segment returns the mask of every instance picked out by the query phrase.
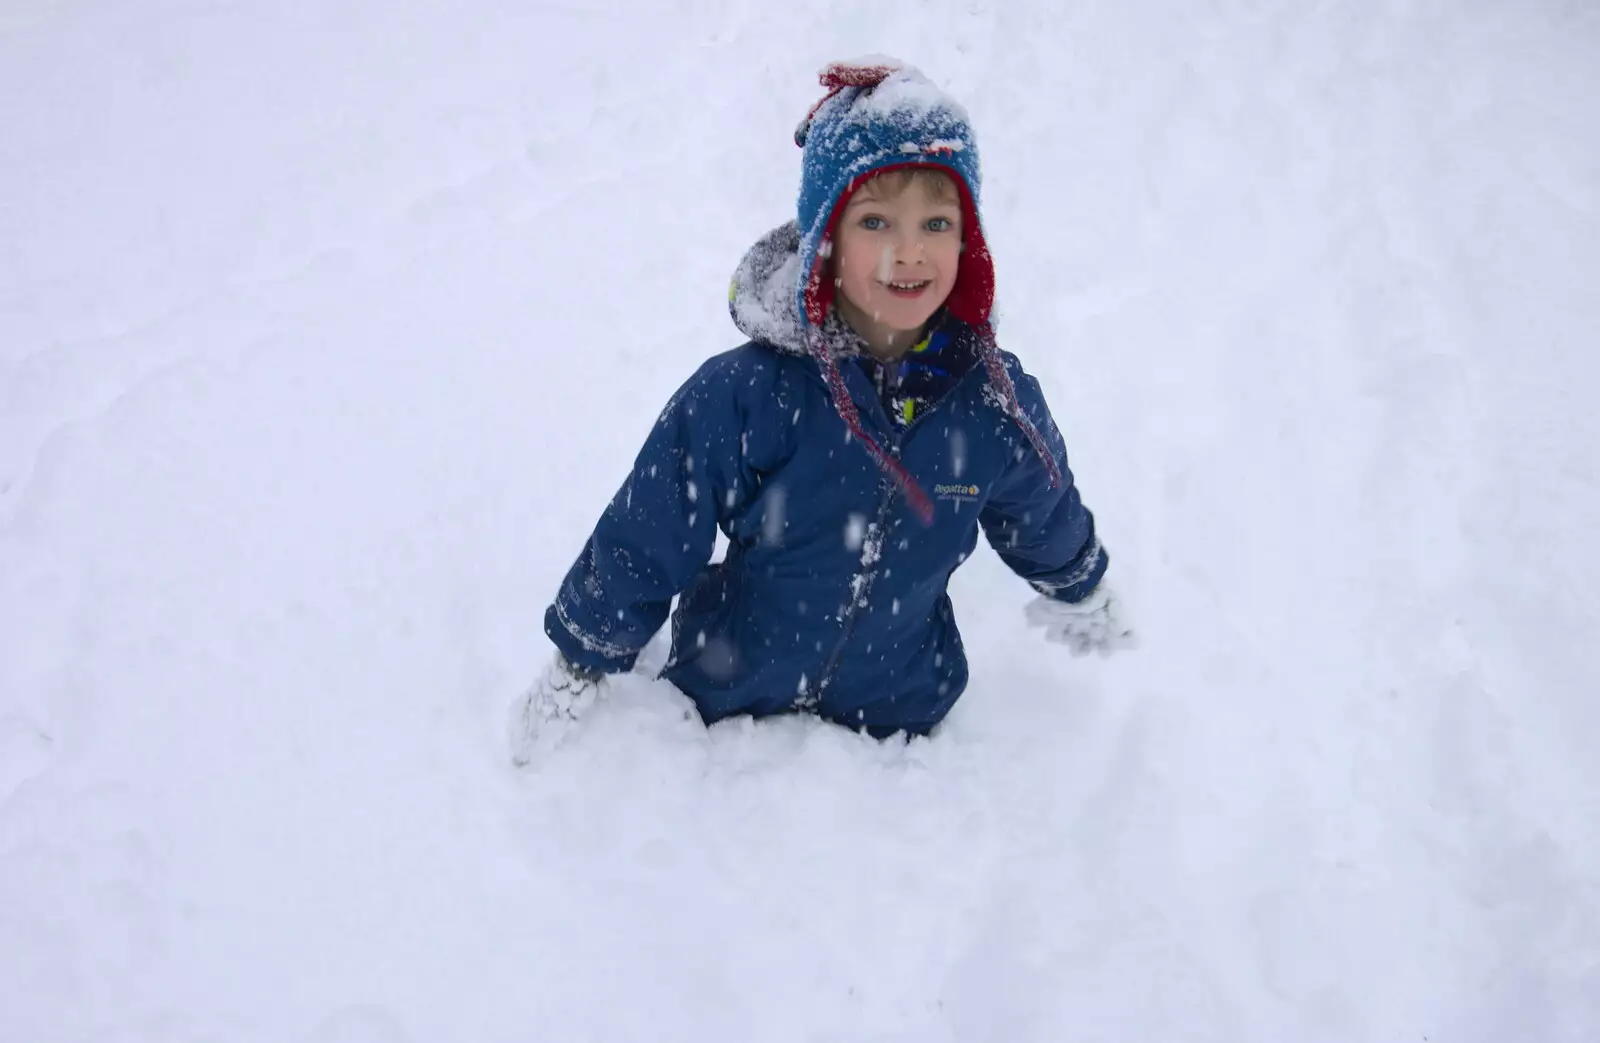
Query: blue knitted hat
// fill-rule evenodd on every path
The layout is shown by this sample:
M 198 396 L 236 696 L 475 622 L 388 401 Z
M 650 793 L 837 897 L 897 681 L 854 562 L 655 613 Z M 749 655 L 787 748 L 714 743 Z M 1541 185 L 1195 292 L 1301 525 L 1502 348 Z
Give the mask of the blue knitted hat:
M 797 288 L 799 313 L 814 327 L 821 325 L 833 300 L 834 285 L 826 276 L 826 262 L 838 217 L 856 190 L 873 177 L 889 170 L 933 166 L 951 173 L 961 196 L 964 247 L 954 287 L 945 305 L 950 314 L 975 327 L 987 323 L 994 298 L 994 271 L 979 219 L 980 169 L 975 139 L 965 110 L 918 71 L 886 57 L 830 64 L 821 75 L 821 84 L 830 90 L 799 125 L 794 138 L 804 151 L 798 207 L 801 271 L 808 274 Z

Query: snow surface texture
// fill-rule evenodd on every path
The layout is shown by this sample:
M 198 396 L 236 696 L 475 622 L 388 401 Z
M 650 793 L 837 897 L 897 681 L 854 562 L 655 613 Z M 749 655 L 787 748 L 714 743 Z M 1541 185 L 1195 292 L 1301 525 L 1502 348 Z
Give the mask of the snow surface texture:
M 1600 1037 L 1600 654 L 1596 654 L 1600 291 L 1600 21 L 1585 3 L 1125 2 L 968 4 L 514 3 L 21 0 L 0 15 L 0 1041 L 419 1043 L 443 1040 L 1590 1042 Z M 791 213 L 799 155 L 789 137 L 827 60 L 881 50 L 921 66 L 969 107 L 981 137 L 1006 343 L 1042 375 L 1141 631 L 1138 654 L 1077 661 L 1022 624 L 1029 591 L 985 550 L 956 577 L 975 682 L 938 739 L 895 748 L 802 720 L 700 728 L 667 686 L 631 677 L 538 772 L 513 772 L 502 736 L 507 704 L 545 665 L 540 613 L 664 401 L 705 355 L 734 345 L 723 289 L 747 245 Z

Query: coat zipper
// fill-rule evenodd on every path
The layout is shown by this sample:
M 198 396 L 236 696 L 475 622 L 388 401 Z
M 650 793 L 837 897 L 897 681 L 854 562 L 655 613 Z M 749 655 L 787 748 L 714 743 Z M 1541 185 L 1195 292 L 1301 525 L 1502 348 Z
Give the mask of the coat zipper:
M 863 539 L 859 570 L 851 579 L 839 637 L 825 664 L 817 689 L 818 699 L 829 688 L 835 679 L 844 651 L 849 644 L 862 611 L 866 606 L 881 565 L 887 534 L 887 523 L 898 491 L 891 481 L 885 479 L 880 482 L 880 496 L 875 518 L 868 526 Z M 901 445 L 897 437 L 889 447 L 890 454 L 898 459 Z
M 840 635 L 826 661 L 820 678 L 816 686 L 800 693 L 794 703 L 797 710 L 815 707 L 836 678 L 845 651 L 853 637 L 858 619 L 865 608 L 882 565 L 883 554 L 888 535 L 887 526 L 898 492 L 893 482 L 885 478 L 880 481 L 880 496 L 874 521 L 870 523 L 863 541 L 860 569 L 850 581 L 849 597 L 844 610 Z M 874 395 L 874 412 L 881 415 L 885 428 L 894 433 L 886 448 L 893 458 L 900 460 L 903 441 L 912 429 L 937 413 L 939 409 L 972 376 L 970 370 L 943 396 L 936 400 L 922 416 L 914 417 L 903 430 L 897 430 L 885 412 L 880 397 Z

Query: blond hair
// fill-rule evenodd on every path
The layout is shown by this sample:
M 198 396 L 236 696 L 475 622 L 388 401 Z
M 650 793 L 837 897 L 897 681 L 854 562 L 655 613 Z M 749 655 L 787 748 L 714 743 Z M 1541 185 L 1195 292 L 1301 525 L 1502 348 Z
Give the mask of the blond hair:
M 885 200 L 897 198 L 914 184 L 918 184 L 930 199 L 939 203 L 954 203 L 959 201 L 959 192 L 953 175 L 944 169 L 930 166 L 920 166 L 885 171 L 869 179 L 857 192 L 867 197 Z

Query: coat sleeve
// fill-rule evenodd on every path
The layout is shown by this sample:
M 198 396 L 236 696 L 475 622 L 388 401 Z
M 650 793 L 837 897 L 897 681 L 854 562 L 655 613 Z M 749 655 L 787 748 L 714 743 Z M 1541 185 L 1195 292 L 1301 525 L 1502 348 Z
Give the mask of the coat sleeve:
M 585 669 L 609 673 L 629 671 L 641 650 L 666 621 L 672 598 L 685 589 L 713 554 L 719 520 L 743 502 L 749 491 L 741 467 L 743 412 L 735 392 L 738 362 L 726 355 L 708 361 L 669 401 L 643 446 L 630 473 L 602 515 L 545 614 L 545 632 L 569 662 Z
M 1052 487 L 1048 471 L 1028 440 L 1019 433 L 1013 464 L 994 488 L 979 517 L 988 540 L 1006 564 L 1042 594 L 1066 602 L 1080 601 L 1094 591 L 1110 562 L 1097 537 L 1092 513 L 1084 506 L 1069 469 L 1064 442 L 1046 404 L 1036 378 L 1020 373 L 1016 380 L 1019 401 L 1053 453 L 1062 477 L 1059 487 Z

